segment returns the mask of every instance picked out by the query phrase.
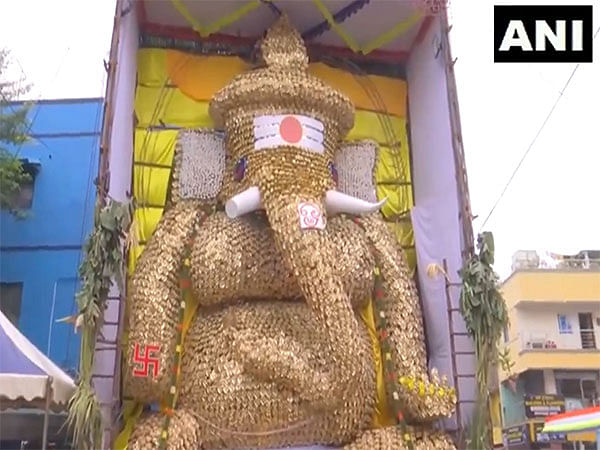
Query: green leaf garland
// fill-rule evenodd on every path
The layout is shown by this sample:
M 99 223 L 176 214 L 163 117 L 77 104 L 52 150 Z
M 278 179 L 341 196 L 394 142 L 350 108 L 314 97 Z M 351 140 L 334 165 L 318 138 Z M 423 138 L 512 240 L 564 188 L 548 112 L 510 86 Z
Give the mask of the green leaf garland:
M 500 291 L 499 279 L 492 267 L 494 260 L 494 240 L 491 232 L 483 232 L 478 236 L 477 245 L 478 253 L 472 256 L 459 273 L 462 278 L 462 287 L 460 299 L 460 311 L 465 321 L 467 331 L 474 340 L 477 363 L 476 376 L 478 392 L 478 399 L 474 416 L 476 420 L 471 427 L 471 434 L 468 439 L 470 444 L 473 448 L 484 449 L 491 448 L 489 424 L 489 409 L 487 405 L 489 374 L 498 357 L 497 344 L 505 327 L 508 323 L 508 315 L 506 305 Z
M 104 206 L 97 204 L 94 228 L 84 247 L 85 256 L 79 268 L 79 275 L 82 281 L 82 286 L 76 297 L 78 308 L 78 315 L 75 322 L 82 325 L 82 337 L 80 354 L 79 375 L 76 390 L 69 403 L 69 412 L 67 422 L 73 433 L 74 448 L 86 450 L 101 448 L 102 438 L 102 418 L 98 401 L 91 383 L 96 342 L 102 326 L 108 293 L 114 279 L 119 289 L 123 290 L 123 271 L 125 266 L 124 259 L 123 244 L 133 216 L 133 202 L 122 203 L 109 199 Z

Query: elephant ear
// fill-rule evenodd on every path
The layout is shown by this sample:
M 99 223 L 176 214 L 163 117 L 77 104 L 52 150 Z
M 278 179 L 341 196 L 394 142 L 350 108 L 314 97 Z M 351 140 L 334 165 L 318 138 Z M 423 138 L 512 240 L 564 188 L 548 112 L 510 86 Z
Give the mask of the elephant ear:
M 179 132 L 175 148 L 174 165 L 171 187 L 171 200 L 175 203 L 181 200 L 198 200 L 210 202 L 215 200 L 222 187 L 226 156 L 224 135 L 213 130 L 196 129 L 194 130 L 183 130 Z
M 336 153 L 335 158 L 335 165 L 338 175 L 337 189 L 341 192 L 361 199 L 370 202 L 377 202 L 377 197 L 374 176 L 378 150 L 378 144 L 370 140 L 363 140 L 359 141 L 344 142 Z

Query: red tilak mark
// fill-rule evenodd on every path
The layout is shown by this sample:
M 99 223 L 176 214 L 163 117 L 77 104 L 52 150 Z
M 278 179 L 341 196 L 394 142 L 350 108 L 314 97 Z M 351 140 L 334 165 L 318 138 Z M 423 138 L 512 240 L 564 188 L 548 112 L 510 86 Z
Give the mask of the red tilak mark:
M 404 419 L 402 412 L 398 412 L 397 416 L 399 421 L 402 422 Z
M 382 330 L 380 333 L 380 339 L 386 339 L 388 336 L 388 332 L 386 330 Z
M 173 368 L 173 372 L 176 376 L 178 374 L 179 366 L 175 365 Z
M 390 372 L 388 375 L 388 378 L 393 381 L 394 380 L 396 379 L 396 374 L 394 372 Z
M 287 116 L 281 121 L 279 129 L 280 134 L 283 140 L 289 143 L 296 143 L 300 141 L 302 137 L 303 133 L 302 126 L 298 119 L 292 116 Z
M 148 344 L 144 346 L 143 355 L 140 355 L 140 344 L 136 343 L 134 348 L 133 363 L 142 366 L 133 369 L 133 376 L 138 377 L 147 377 L 149 374 L 150 365 L 152 368 L 152 378 L 158 377 L 158 373 L 160 364 L 158 357 L 152 355 L 153 352 L 160 352 L 160 345 L 152 345 Z
M 168 416 L 173 416 L 174 412 L 175 411 L 171 408 L 165 408 L 164 410 L 164 414 Z
M 381 299 L 383 296 L 383 291 L 380 289 L 375 289 L 374 294 L 377 299 Z
M 183 327 L 183 325 L 184 324 L 180 323 L 176 325 L 176 327 L 178 331 L 182 331 Z
M 180 285 L 181 289 L 189 289 L 191 285 L 191 284 L 190 280 L 187 278 L 182 278 L 180 281 Z

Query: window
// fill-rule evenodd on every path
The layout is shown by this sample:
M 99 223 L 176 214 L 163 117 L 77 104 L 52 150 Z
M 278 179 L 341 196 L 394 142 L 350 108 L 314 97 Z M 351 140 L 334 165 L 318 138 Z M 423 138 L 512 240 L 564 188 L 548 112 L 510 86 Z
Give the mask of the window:
M 596 340 L 592 315 L 592 313 L 579 313 L 578 316 L 581 341 L 582 349 L 596 349 Z
M 595 379 L 571 378 L 566 378 L 562 379 L 557 379 L 557 388 L 560 394 L 567 398 L 580 400 L 581 401 L 576 403 L 579 408 L 583 408 L 593 406 L 597 400 L 598 394 L 597 384 Z
M 16 194 L 14 198 L 11 202 L 14 208 L 20 210 L 24 210 L 31 209 L 33 200 L 34 186 L 33 178 L 22 184 L 19 190 Z
M 22 296 L 22 291 L 23 283 L 0 283 L 0 310 L 11 322 L 17 328 L 20 317 Z
M 528 394 L 537 395 L 543 395 L 545 392 L 545 383 L 542 370 L 528 370 L 521 376 L 524 380 L 524 386 L 525 390 Z
M 40 164 L 26 159 L 21 159 L 23 172 L 29 175 L 29 179 L 21 185 L 19 190 L 15 193 L 9 201 L 11 208 L 18 211 L 30 210 L 33 202 L 35 178 L 39 170 Z
M 566 315 L 561 314 L 557 314 L 559 334 L 572 334 L 572 326 Z

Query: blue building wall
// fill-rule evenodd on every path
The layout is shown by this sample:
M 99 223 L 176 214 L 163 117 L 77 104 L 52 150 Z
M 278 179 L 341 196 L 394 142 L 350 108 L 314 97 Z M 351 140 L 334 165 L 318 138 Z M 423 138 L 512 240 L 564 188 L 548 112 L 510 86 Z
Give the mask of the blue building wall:
M 4 211 L 0 212 L 0 280 L 4 283 L 23 282 L 19 329 L 43 352 L 64 369 L 73 374 L 78 364 L 79 336 L 74 333 L 72 324 L 55 322 L 56 320 L 74 313 L 76 309 L 77 271 L 82 255 L 82 245 L 92 228 L 95 197 L 95 180 L 97 176 L 100 129 L 103 109 L 101 99 L 38 101 L 30 111 L 32 140 L 21 147 L 12 149 L 21 157 L 39 163 L 39 171 L 35 177 L 33 202 L 27 218 L 21 221 Z

